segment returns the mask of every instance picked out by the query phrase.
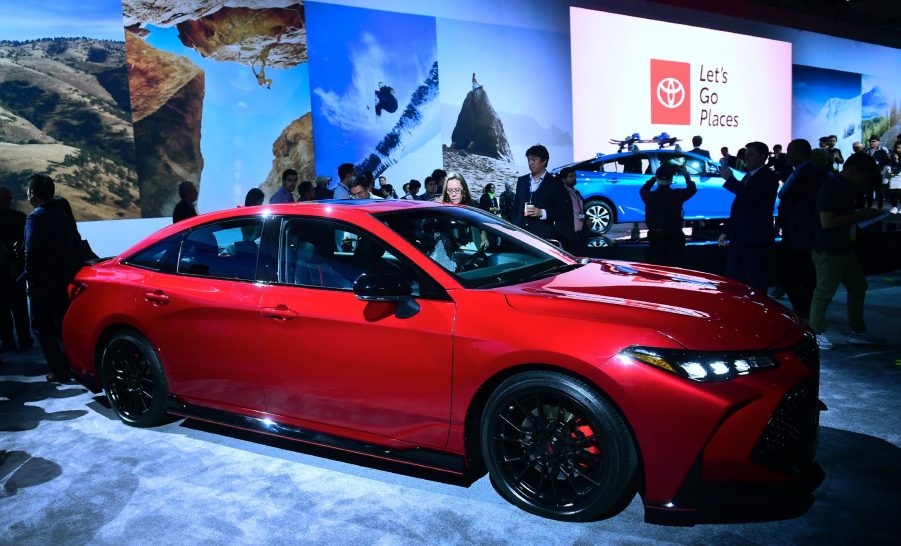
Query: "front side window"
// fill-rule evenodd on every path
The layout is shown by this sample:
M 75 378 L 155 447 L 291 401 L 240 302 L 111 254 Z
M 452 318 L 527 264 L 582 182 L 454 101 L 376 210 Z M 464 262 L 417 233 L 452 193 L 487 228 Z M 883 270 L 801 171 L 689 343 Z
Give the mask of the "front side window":
M 381 214 L 377 217 L 434 262 L 450 273 L 466 288 L 477 288 L 514 284 L 560 272 L 579 265 L 570 255 L 495 216 L 468 207 L 445 206 L 422 209 L 415 209 Z
M 279 282 L 284 284 L 351 291 L 357 278 L 364 273 L 382 273 L 400 276 L 411 285 L 414 297 L 441 297 L 443 290 L 424 274 L 374 236 L 355 227 L 339 223 L 307 218 L 285 219 L 282 230 L 279 263 Z
M 183 243 L 178 263 L 178 273 L 218 278 L 253 281 L 256 277 L 256 268 L 263 223 L 261 218 L 256 217 L 233 220 L 201 226 L 190 231 Z

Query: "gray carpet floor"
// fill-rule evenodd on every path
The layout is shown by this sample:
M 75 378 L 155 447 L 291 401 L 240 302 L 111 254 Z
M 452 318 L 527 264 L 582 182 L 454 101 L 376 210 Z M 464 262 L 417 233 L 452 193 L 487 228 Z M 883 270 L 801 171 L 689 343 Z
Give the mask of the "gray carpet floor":
M 577 524 L 546 520 L 518 510 L 500 499 L 485 476 L 470 485 L 451 483 L 429 474 L 353 456 L 264 439 L 183 420 L 153 429 L 135 429 L 117 421 L 103 398 L 75 385 L 55 385 L 44 382 L 46 369 L 39 353 L 5 354 L 0 369 L 0 545 L 138 544 L 628 544 L 787 544 L 898 543 L 901 523 L 901 274 L 872 276 L 866 312 L 871 332 L 889 339 L 885 346 L 863 348 L 844 344 L 844 296 L 840 291 L 829 312 L 836 349 L 823 353 L 821 397 L 830 409 L 822 415 L 818 459 L 827 474 L 808 510 L 790 517 L 761 518 L 736 514 L 729 523 L 702 523 L 688 528 L 645 524 L 639 497 L 619 514 L 605 521 Z

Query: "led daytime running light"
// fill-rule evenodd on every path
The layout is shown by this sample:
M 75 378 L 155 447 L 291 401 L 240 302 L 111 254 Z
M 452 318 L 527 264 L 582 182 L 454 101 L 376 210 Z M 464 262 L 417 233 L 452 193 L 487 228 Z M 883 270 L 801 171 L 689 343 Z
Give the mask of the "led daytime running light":
M 659 349 L 644 347 L 631 347 L 620 353 L 626 356 L 638 361 L 697 382 L 721 382 L 769 368 L 773 368 L 777 365 L 769 356 L 762 354 L 754 355 L 734 353 L 700 352 L 677 351 L 668 349 Z

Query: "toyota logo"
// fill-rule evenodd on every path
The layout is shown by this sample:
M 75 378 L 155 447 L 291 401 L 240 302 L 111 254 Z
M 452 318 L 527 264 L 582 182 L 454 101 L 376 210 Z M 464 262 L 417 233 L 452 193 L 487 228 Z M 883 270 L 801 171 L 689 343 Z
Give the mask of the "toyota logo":
M 678 108 L 683 103 L 685 96 L 685 90 L 682 83 L 678 80 L 672 77 L 668 77 L 661 80 L 657 86 L 656 91 L 658 102 L 663 106 L 670 109 Z

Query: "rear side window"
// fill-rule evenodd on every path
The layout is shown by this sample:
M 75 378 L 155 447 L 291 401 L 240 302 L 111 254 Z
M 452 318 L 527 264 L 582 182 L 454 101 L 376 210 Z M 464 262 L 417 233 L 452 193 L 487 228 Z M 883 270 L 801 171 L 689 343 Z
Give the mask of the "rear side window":
M 209 277 L 253 281 L 256 277 L 256 269 L 263 224 L 262 218 L 254 217 L 201 226 L 192 230 L 184 240 L 178 262 L 177 273 Z
M 580 172 L 597 172 L 602 169 L 603 163 L 596 159 L 592 159 L 575 165 L 572 167 L 575 171 Z
M 179 249 L 184 234 L 178 234 L 158 242 L 138 252 L 124 261 L 126 264 L 161 272 L 175 272 Z

